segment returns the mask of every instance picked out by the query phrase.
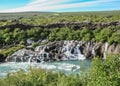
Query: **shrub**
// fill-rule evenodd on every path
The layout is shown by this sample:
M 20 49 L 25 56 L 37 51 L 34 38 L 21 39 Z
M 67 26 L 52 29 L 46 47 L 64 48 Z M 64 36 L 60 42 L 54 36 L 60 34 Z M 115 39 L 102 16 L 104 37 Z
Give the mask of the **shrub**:
M 90 74 L 88 75 L 91 75 L 86 78 L 88 79 L 87 86 L 120 86 L 120 82 L 119 84 L 120 78 L 120 71 L 119 73 L 120 69 L 120 55 L 115 55 L 117 56 L 108 56 L 106 62 L 102 62 L 100 59 L 96 58 L 94 59 L 92 68 L 90 70 Z
M 92 67 L 89 69 L 91 70 L 86 73 L 83 72 L 81 75 L 74 75 L 72 74 L 68 76 L 61 72 L 56 72 L 56 73 L 51 71 L 47 71 L 43 69 L 36 69 L 30 68 L 30 69 L 26 74 L 26 72 L 22 70 L 14 73 L 8 74 L 6 78 L 2 79 L 0 79 L 0 86 L 120 86 L 120 82 L 119 84 L 120 78 L 120 55 L 115 55 L 117 56 L 108 56 L 106 61 L 104 62 L 99 58 L 95 58 L 93 61 Z

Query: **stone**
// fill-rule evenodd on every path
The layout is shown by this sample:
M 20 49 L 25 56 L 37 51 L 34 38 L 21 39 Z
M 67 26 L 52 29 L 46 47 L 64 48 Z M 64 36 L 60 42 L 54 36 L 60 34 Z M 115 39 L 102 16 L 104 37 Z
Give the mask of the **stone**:
M 53 61 L 70 60 L 83 60 L 85 56 L 86 59 L 91 59 L 97 56 L 104 57 L 106 52 L 105 51 L 105 44 L 100 43 L 88 42 L 84 42 L 72 40 L 70 41 L 60 41 L 50 42 L 46 44 L 41 46 L 37 46 L 35 49 L 35 51 L 28 50 L 26 49 L 21 49 L 17 51 L 10 56 L 9 55 L 6 59 L 6 61 L 26 62 L 32 62 Z M 112 53 L 116 54 L 119 54 L 120 52 L 120 45 L 113 45 L 115 44 L 108 46 L 108 49 L 106 49 L 108 54 Z

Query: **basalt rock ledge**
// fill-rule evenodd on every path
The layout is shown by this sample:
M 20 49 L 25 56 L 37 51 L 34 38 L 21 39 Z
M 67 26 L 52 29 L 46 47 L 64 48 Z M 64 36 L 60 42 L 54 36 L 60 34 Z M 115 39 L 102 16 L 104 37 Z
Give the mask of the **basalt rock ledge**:
M 46 44 L 41 46 L 37 46 L 34 51 L 25 49 L 21 49 L 6 58 L 6 61 L 15 62 L 44 62 L 44 61 L 46 62 L 51 61 L 49 62 L 53 61 L 70 60 L 78 60 L 91 59 L 97 56 L 103 57 L 102 58 L 103 60 L 106 59 L 106 54 L 119 54 L 120 52 L 120 45 L 114 45 L 116 44 L 108 45 L 108 43 L 101 43 L 87 42 L 77 41 L 71 40 L 73 41 L 60 41 L 50 42 Z

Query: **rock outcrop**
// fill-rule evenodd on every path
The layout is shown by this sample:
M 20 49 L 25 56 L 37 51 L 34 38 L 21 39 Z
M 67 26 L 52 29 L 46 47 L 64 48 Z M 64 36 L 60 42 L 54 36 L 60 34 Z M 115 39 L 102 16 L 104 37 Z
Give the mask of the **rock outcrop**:
M 108 47 L 108 52 L 106 53 L 111 54 L 120 54 L 120 45 L 113 44 Z
M 28 29 L 36 27 L 45 28 L 50 28 L 48 29 L 57 28 L 61 28 L 65 27 L 77 29 L 83 29 L 81 28 L 86 27 L 90 29 L 101 28 L 103 28 L 111 26 L 116 26 L 120 25 L 120 20 L 112 22 L 96 22 L 96 23 L 86 20 L 87 21 L 77 22 L 58 22 L 50 24 L 40 25 L 32 25 L 19 23 L 19 22 L 8 25 L 6 25 L 0 26 L 0 29 L 9 28 L 13 28 L 11 29 L 16 28 Z
M 6 59 L 3 54 L 0 54 L 0 62 L 5 62 L 5 58 Z
M 115 45 L 115 44 L 108 46 L 108 43 L 103 44 L 101 43 L 85 42 L 80 41 L 76 41 L 72 40 L 73 41 L 63 41 L 49 42 L 48 44 L 41 46 L 37 46 L 34 51 L 29 50 L 25 49 L 22 49 L 16 52 L 10 56 L 9 55 L 6 59 L 6 61 L 19 62 L 34 62 L 53 61 L 70 60 L 78 60 L 91 59 L 97 56 L 99 56 L 103 58 L 101 59 L 106 59 L 106 53 L 111 54 L 111 53 L 115 54 L 119 54 L 120 52 L 120 45 Z

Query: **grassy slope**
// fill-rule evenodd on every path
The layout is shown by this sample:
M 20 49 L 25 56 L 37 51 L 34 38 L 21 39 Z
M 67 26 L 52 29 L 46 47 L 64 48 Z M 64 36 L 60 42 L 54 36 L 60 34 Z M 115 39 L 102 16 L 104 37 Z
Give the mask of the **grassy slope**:
M 105 16 L 110 15 L 116 15 L 120 14 L 120 10 L 115 10 L 117 11 L 95 11 L 91 12 L 93 11 L 89 12 L 64 12 L 62 13 L 58 12 L 60 13 L 52 12 L 26 12 L 12 13 L 0 13 L 0 20 L 7 19 L 14 19 L 22 17 L 31 17 L 37 15 L 45 16 L 48 15 L 60 14 L 61 15 L 69 15 L 67 16 L 72 15 L 107 15 Z

